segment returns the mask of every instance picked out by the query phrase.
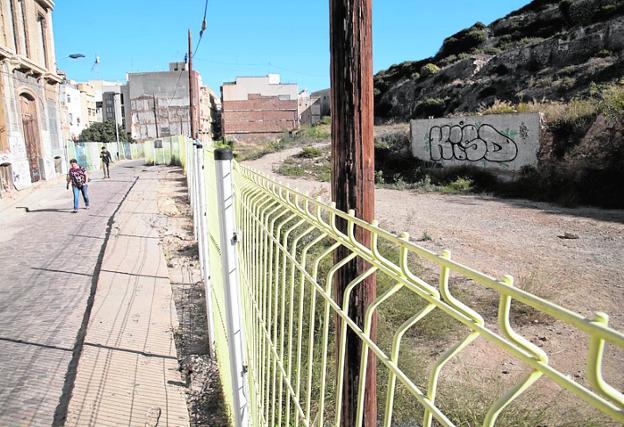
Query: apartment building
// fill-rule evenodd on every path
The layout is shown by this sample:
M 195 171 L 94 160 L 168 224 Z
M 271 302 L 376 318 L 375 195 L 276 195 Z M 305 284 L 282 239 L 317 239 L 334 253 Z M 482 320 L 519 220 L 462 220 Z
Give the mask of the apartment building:
M 127 129 L 131 134 L 132 138 L 138 141 L 174 135 L 190 135 L 189 102 L 189 73 L 185 63 L 170 63 L 168 71 L 129 73 L 125 93 L 125 102 L 130 104 L 126 110 L 126 121 L 128 125 Z M 199 88 L 201 84 L 201 79 L 198 73 L 194 71 L 195 87 Z M 199 127 L 199 117 L 195 125 Z
M 224 83 L 221 88 L 222 106 L 222 134 L 224 138 L 244 142 L 273 138 L 281 134 L 299 128 L 299 93 L 297 84 L 281 83 L 279 74 L 270 74 L 266 76 L 252 77 L 237 77 L 234 82 Z
M 50 0 L 0 0 L 0 192 L 24 188 L 41 179 L 49 179 L 65 171 L 64 150 L 60 128 L 59 83 L 63 80 L 56 71 L 52 18 L 54 3 Z

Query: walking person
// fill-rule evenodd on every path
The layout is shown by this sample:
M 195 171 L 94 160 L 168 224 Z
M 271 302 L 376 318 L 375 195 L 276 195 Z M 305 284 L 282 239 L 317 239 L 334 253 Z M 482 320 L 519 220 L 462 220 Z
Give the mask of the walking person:
M 68 172 L 66 189 L 67 188 L 68 190 L 71 183 L 73 194 L 73 213 L 77 213 L 79 208 L 79 199 L 81 192 L 85 205 L 85 209 L 89 209 L 88 180 L 88 175 L 85 169 L 79 165 L 76 159 L 70 159 L 70 167 Z
M 111 153 L 107 150 L 106 146 L 102 147 L 100 156 L 102 160 L 103 170 L 104 174 L 104 178 L 109 178 L 110 180 L 110 163 L 112 162 L 112 158 Z

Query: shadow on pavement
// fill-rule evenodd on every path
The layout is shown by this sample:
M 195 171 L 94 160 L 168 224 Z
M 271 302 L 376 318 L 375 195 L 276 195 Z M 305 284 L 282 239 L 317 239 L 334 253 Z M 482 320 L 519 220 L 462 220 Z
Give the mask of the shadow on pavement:
M 17 206 L 16 209 L 24 209 L 27 213 L 48 212 L 54 212 L 69 213 L 73 212 L 71 208 L 63 209 L 55 209 L 51 208 L 41 209 L 30 209 L 29 207 L 21 206 Z

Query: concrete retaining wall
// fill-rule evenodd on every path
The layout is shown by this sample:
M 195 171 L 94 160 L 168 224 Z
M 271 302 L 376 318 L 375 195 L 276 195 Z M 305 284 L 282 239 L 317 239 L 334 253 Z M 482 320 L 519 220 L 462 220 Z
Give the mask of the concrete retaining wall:
M 410 122 L 412 150 L 414 156 L 424 161 L 431 161 L 446 166 L 472 165 L 499 172 L 517 172 L 524 166 L 537 166 L 537 156 L 540 144 L 540 117 L 538 113 L 523 113 L 521 114 L 509 114 L 474 116 L 463 116 L 451 118 L 414 120 Z

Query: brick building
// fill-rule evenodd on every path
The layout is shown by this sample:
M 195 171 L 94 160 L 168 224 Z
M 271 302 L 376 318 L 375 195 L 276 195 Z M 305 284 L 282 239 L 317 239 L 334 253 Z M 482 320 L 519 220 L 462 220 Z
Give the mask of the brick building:
M 266 76 L 256 77 L 237 77 L 234 82 L 224 83 L 221 88 L 222 108 L 222 134 L 224 138 L 244 142 L 273 138 L 281 134 L 299 128 L 299 92 L 296 84 L 285 84 L 280 82 L 280 75 L 271 74 Z
M 55 3 L 50 0 L 0 0 L 0 193 L 15 188 L 20 189 L 42 179 L 49 179 L 64 172 L 64 149 L 60 132 L 59 83 L 63 80 L 56 72 L 52 25 L 52 11 Z

